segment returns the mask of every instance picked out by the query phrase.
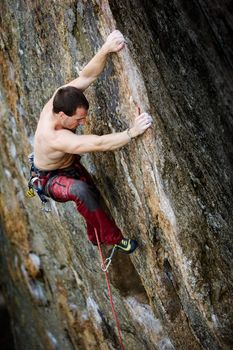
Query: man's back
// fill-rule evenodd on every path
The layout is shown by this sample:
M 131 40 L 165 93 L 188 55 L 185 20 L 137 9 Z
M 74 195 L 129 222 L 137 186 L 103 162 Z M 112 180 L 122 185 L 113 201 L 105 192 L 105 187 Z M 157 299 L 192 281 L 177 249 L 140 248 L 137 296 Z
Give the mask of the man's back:
M 56 129 L 56 125 L 53 118 L 52 105 L 48 103 L 44 108 L 41 113 L 37 128 L 35 135 L 34 144 L 34 161 L 37 168 L 43 170 L 53 170 L 68 167 L 73 163 L 74 155 L 63 152 L 54 148 L 53 145 L 56 138 L 56 133 L 60 131 Z

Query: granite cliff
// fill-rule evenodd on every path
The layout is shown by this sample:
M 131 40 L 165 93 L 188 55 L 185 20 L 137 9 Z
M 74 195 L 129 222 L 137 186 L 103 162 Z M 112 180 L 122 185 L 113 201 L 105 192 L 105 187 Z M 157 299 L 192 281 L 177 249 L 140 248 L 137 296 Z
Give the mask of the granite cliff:
M 32 149 L 34 132 L 41 108 L 59 86 L 74 78 L 100 47 L 109 33 L 117 27 L 127 39 L 127 47 L 118 54 L 111 55 L 104 71 L 98 81 L 85 92 L 90 102 L 90 120 L 85 132 L 99 134 L 124 130 L 133 120 L 136 105 L 153 116 L 153 127 L 144 135 L 118 151 L 84 156 L 83 161 L 95 179 L 108 209 L 124 233 L 138 240 L 140 247 L 131 257 L 115 255 L 109 274 L 115 303 L 119 318 L 125 349 L 167 349 L 201 350 L 233 349 L 232 290 L 233 286 L 232 255 L 233 200 L 232 187 L 233 75 L 232 71 L 233 1 L 177 1 L 101 0 L 81 1 L 2 0 L 0 18 L 0 140 L 0 163 L 1 185 L 0 200 L 1 222 L 0 247 L 0 280 L 11 318 L 16 348 L 26 350 L 119 349 L 118 339 L 109 303 L 104 276 L 100 269 L 98 250 L 86 240 L 84 222 L 77 213 L 72 203 L 64 204 L 52 202 L 52 213 L 46 214 L 41 211 L 39 199 L 25 199 L 29 170 L 27 158 Z M 108 247 L 103 252 L 108 255 Z

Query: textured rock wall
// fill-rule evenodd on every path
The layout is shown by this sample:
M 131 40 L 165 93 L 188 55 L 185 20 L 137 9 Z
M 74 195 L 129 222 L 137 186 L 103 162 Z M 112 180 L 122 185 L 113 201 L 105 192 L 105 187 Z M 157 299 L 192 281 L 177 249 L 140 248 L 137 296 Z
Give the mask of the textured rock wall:
M 86 241 L 83 219 L 76 213 L 73 204 L 52 203 L 53 214 L 42 214 L 38 199 L 26 200 L 24 194 L 28 174 L 27 157 L 32 148 L 34 132 L 41 108 L 57 87 L 74 78 L 99 48 L 108 34 L 115 28 L 120 29 L 127 39 L 127 47 L 118 55 L 112 56 L 100 78 L 86 93 L 91 104 L 89 124 L 85 132 L 100 134 L 124 130 L 132 121 L 136 104 L 153 115 L 154 121 L 152 129 L 119 151 L 85 156 L 84 162 L 93 175 L 111 213 L 126 235 L 137 238 L 141 248 L 131 257 L 116 255 L 110 271 L 110 278 L 124 342 L 126 349 L 231 349 L 233 345 L 232 319 L 232 110 L 233 75 L 232 70 L 232 17 L 233 6 L 231 1 L 170 1 L 83 1 L 1 0 L 0 48 L 0 71 L 1 203 L 1 280 L 13 322 L 13 328 L 17 349 L 119 349 L 115 327 L 109 304 L 104 277 L 100 270 L 97 250 Z

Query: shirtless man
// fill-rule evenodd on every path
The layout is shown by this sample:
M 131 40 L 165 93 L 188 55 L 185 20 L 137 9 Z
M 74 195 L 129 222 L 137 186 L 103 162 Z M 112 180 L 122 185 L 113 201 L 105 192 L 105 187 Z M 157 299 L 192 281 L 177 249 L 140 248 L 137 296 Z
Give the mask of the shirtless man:
M 119 250 L 125 253 L 131 253 L 137 248 L 137 242 L 132 239 L 124 238 L 120 230 L 104 211 L 99 202 L 98 191 L 86 169 L 80 164 L 80 155 L 90 152 L 116 150 L 130 142 L 131 138 L 137 137 L 151 126 L 152 118 L 146 112 L 137 116 L 132 127 L 124 131 L 100 136 L 96 135 L 76 135 L 75 131 L 78 125 L 85 124 L 89 105 L 87 100 L 83 93 L 88 86 L 96 80 L 104 68 L 108 54 L 120 51 L 124 46 L 124 36 L 116 30 L 110 34 L 102 47 L 99 51 L 80 73 L 79 77 L 58 89 L 42 110 L 35 135 L 34 146 L 34 164 L 44 192 L 48 196 L 59 202 L 74 201 L 79 212 L 86 219 L 88 239 L 96 245 L 95 229 L 101 243 L 113 245 Z

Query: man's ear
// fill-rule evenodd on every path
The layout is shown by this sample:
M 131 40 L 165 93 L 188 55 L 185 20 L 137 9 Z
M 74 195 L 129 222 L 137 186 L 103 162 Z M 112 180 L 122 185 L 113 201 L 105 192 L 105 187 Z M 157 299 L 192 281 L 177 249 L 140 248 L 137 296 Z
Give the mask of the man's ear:
M 59 118 L 64 119 L 66 116 L 64 112 L 62 111 L 61 110 L 58 114 Z

